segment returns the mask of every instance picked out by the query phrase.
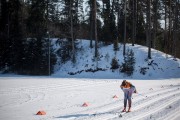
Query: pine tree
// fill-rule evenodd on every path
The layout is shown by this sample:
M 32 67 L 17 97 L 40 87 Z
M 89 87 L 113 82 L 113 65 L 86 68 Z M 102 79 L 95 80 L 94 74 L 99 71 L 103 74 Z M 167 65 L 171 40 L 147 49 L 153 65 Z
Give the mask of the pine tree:
M 124 73 L 129 76 L 131 76 L 133 74 L 134 70 L 135 60 L 134 56 L 134 52 L 131 50 L 129 49 L 128 48 L 124 58 L 124 62 L 122 64 L 120 68 L 120 72 Z
M 145 4 L 143 0 L 140 0 L 142 1 L 137 0 L 137 15 L 136 13 L 137 21 L 137 27 L 138 25 L 136 32 L 136 43 L 138 44 L 145 45 L 146 41 L 145 42 L 146 38 L 146 33 L 145 28 L 146 28 L 144 15 L 145 13 L 144 14 L 145 8 L 144 9 Z
M 20 19 L 22 16 L 21 12 L 22 4 L 20 0 L 8 1 L 4 1 L 6 0 L 2 1 L 1 2 L 1 15 L 2 17 L 0 19 L 1 22 L 0 27 L 0 34 L 1 43 L 0 50 L 1 48 L 0 58 L 1 60 L 0 65 L 2 70 L 6 68 L 4 67 L 8 68 L 6 71 L 18 73 L 22 68 L 21 63 L 22 65 L 22 60 L 24 56 L 21 52 L 23 51 L 23 41 L 22 28 L 21 19 Z
M 6 0 L 1 0 L 0 3 L 1 8 L 0 11 L 1 9 L 0 14 L 1 12 L 0 21 L 0 70 L 4 70 L 6 65 L 7 66 L 9 67 L 10 65 L 10 61 L 9 57 L 10 59 L 9 53 L 10 55 L 9 51 L 10 53 L 9 49 L 10 51 L 9 47 L 10 43 L 9 38 L 8 34 L 9 36 L 9 12 L 10 14 L 9 9 L 9 2 L 5 1 Z
M 103 0 L 103 5 L 102 16 L 104 24 L 103 26 L 103 30 L 102 39 L 106 44 L 109 43 L 113 43 L 114 40 L 116 40 L 116 31 L 117 33 L 115 22 L 115 14 L 114 16 L 115 8 L 115 4 L 114 6 L 115 1 L 113 0 L 112 2 L 107 0 Z
M 29 16 L 27 20 L 27 26 L 29 34 L 30 39 L 29 40 L 30 42 L 25 44 L 29 45 L 29 47 L 27 47 L 27 51 L 26 52 L 31 56 L 27 57 L 27 62 L 31 63 L 30 64 L 30 67 L 26 67 L 28 68 L 27 70 L 29 74 L 44 75 L 49 75 L 52 73 L 53 69 L 52 70 L 54 63 L 55 65 L 55 58 L 51 56 L 54 56 L 54 54 L 52 54 L 52 48 L 50 42 L 50 32 L 52 31 L 48 31 L 48 27 L 49 21 L 50 20 L 52 19 L 49 19 L 49 6 L 51 1 L 47 0 L 41 0 L 35 1 L 37 0 L 32 0 L 30 6 L 29 12 Z
M 117 69 L 119 68 L 119 64 L 117 59 L 114 57 L 111 62 L 111 68 L 112 70 Z

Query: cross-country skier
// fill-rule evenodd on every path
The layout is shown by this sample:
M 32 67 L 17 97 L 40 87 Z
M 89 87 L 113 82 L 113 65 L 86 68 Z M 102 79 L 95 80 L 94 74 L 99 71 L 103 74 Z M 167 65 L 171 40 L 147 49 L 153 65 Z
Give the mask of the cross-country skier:
M 122 85 L 121 83 L 120 87 L 123 91 L 124 93 L 124 110 L 123 108 L 122 112 L 126 112 L 127 100 L 128 102 L 129 107 L 127 112 L 130 112 L 131 110 L 131 106 L 132 102 L 131 98 L 133 93 L 137 93 L 135 86 L 133 85 L 129 82 L 125 80 L 123 80 Z

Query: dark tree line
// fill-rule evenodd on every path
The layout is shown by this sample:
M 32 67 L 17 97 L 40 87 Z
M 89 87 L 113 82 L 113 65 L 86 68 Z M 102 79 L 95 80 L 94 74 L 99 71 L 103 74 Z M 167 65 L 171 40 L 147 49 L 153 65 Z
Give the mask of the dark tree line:
M 51 9 L 53 9 L 48 6 L 50 4 L 50 0 L 30 0 L 25 2 L 20 0 L 12 0 L 10 1 L 6 0 L 2 0 L 0 6 L 1 6 L 0 29 L 1 27 L 0 34 L 0 38 L 1 44 L 0 49 L 0 66 L 2 71 L 7 72 L 11 72 L 19 74 L 45 75 L 47 75 L 53 72 L 53 66 L 56 61 L 54 53 L 53 55 L 53 50 L 50 46 L 48 37 L 47 32 L 48 32 L 47 27 L 47 23 L 50 21 L 46 18 L 48 17 L 48 13 L 47 11 Z M 51 57 L 51 59 L 49 59 L 49 54 Z
M 82 39 L 82 38 L 90 40 L 90 47 L 95 49 L 94 57 L 98 57 L 98 43 L 104 43 L 104 45 L 114 43 L 116 51 L 118 48 L 117 43 L 124 43 L 124 49 L 123 53 L 125 54 L 126 50 L 126 43 L 139 44 L 148 46 L 147 58 L 151 58 L 151 47 L 162 51 L 175 57 L 180 57 L 180 7 L 180 0 L 1 0 L 0 3 L 0 70 L 6 72 L 12 72 L 20 74 L 28 74 L 47 75 L 53 73 L 53 67 L 57 61 L 51 44 L 49 38 L 66 38 L 69 42 L 65 48 L 70 57 L 75 63 L 75 54 L 76 50 L 75 41 L 77 38 Z M 93 44 L 92 40 L 97 41 Z

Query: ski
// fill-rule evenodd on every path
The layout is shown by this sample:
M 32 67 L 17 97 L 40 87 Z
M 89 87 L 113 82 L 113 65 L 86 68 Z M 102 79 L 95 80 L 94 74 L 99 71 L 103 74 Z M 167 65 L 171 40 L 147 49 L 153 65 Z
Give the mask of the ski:
M 119 115 L 119 117 L 123 117 L 124 113 L 125 114 L 130 112 L 121 112 Z

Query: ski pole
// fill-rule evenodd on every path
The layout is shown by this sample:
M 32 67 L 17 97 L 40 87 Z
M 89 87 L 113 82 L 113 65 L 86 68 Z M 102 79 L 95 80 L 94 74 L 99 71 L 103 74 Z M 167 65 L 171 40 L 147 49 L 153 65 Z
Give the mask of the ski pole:
M 148 97 L 142 94 L 138 93 L 136 94 L 140 95 L 144 97 Z

